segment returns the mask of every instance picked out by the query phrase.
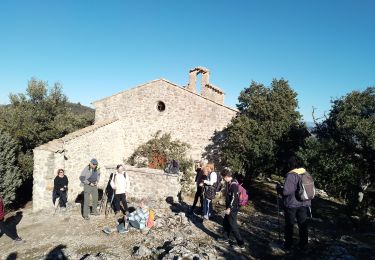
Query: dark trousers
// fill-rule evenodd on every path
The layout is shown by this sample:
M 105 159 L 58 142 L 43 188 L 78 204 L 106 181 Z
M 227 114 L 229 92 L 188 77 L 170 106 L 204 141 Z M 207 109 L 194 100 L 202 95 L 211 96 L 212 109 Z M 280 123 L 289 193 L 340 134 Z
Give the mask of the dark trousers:
M 209 219 L 210 215 L 211 216 L 212 211 L 211 207 L 212 209 L 212 200 L 208 199 L 209 198 L 204 198 L 203 210 L 203 214 L 204 218 Z
M 293 231 L 296 220 L 299 228 L 299 246 L 303 247 L 307 245 L 308 243 L 308 232 L 307 217 L 307 213 L 309 209 L 308 207 L 300 207 L 296 208 L 286 208 L 284 209 L 285 213 L 285 245 L 287 246 L 291 246 L 293 242 Z
M 56 192 L 55 190 L 55 195 L 53 201 L 54 204 L 56 202 L 54 201 L 58 198 L 60 198 L 59 201 L 59 206 L 62 207 L 66 207 L 67 199 L 67 191 L 63 191 L 57 190 Z
M 119 212 L 121 210 L 124 214 L 128 211 L 128 207 L 126 199 L 126 194 L 122 193 L 124 194 L 115 194 L 115 198 L 114 196 L 115 201 L 114 204 L 115 208 L 115 212 Z M 120 203 L 121 202 L 123 206 L 123 208 L 122 209 Z
M 226 238 L 229 239 L 231 232 L 232 232 L 238 244 L 239 245 L 243 245 L 244 243 L 240 233 L 237 221 L 238 208 L 233 210 L 232 209 L 229 215 L 225 215 L 224 219 L 223 226 L 225 233 Z
M 192 210 L 194 210 L 197 204 L 199 198 L 200 204 L 200 206 L 203 207 L 203 187 L 199 187 L 198 185 L 197 190 L 195 194 L 194 201 L 192 207 L 191 211 Z

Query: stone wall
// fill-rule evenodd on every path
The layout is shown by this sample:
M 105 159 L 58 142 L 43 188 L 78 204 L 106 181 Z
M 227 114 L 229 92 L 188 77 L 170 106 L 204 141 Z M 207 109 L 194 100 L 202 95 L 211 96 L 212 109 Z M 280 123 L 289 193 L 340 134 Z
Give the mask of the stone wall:
M 176 201 L 181 190 L 180 175 L 174 175 L 168 174 L 161 170 L 145 168 L 138 168 L 127 165 L 125 167 L 130 180 L 129 198 L 133 199 L 150 198 L 154 200 L 164 200 L 168 197 L 172 197 Z M 37 150 L 34 158 L 38 160 L 38 165 L 35 166 L 34 177 L 33 202 L 33 211 L 37 211 L 45 209 L 53 209 L 52 198 L 53 183 L 57 171 L 53 169 L 59 164 L 60 153 L 55 154 L 49 151 Z M 74 204 L 78 196 L 83 190 L 78 179 L 78 175 L 66 169 L 66 174 L 69 180 L 68 202 Z M 109 180 L 111 173 L 115 172 L 115 165 L 106 165 L 101 167 L 101 180 L 98 186 L 99 189 L 104 190 Z M 60 164 L 58 168 L 63 168 Z
M 69 189 L 68 191 L 69 201 L 76 199 L 78 195 L 82 190 L 79 179 L 80 174 L 83 169 L 89 162 L 92 158 L 96 158 L 99 162 L 99 166 L 105 165 L 120 164 L 124 162 L 124 133 L 121 122 L 117 121 L 83 134 L 75 138 L 62 138 L 61 149 L 56 151 L 52 145 L 45 145 L 34 149 L 34 169 L 33 176 L 34 180 L 33 189 L 33 209 L 38 210 L 52 206 L 52 199 L 53 181 L 57 174 L 57 170 L 63 168 L 69 180 Z M 100 178 L 99 186 L 104 186 L 104 179 Z
M 52 193 L 47 191 L 47 187 L 53 184 L 53 179 L 52 174 L 53 176 L 55 166 L 54 152 L 46 150 L 41 150 L 35 151 L 34 149 L 34 161 L 33 184 L 33 210 L 37 211 L 44 208 L 49 204 L 52 205 Z
M 193 159 L 199 160 L 215 131 L 219 131 L 223 129 L 238 112 L 234 109 L 221 105 L 164 80 L 156 80 L 98 101 L 93 103 L 96 109 L 96 116 L 95 120 L 98 122 L 115 117 L 119 118 L 123 123 L 126 130 L 125 146 L 126 148 L 125 154 L 127 157 L 140 145 L 146 142 L 159 130 L 166 133 L 171 133 L 172 138 L 180 140 L 189 143 L 191 146 L 190 154 Z M 165 105 L 165 110 L 161 112 L 157 110 L 157 102 L 162 101 Z
M 154 200 L 158 200 L 159 199 L 164 200 L 168 197 L 173 197 L 176 202 L 178 195 L 181 190 L 180 178 L 182 173 L 179 175 L 172 174 L 168 174 L 161 170 L 152 169 L 146 168 L 137 168 L 126 164 L 125 168 L 130 180 L 130 187 L 129 194 L 130 198 L 134 198 L 138 199 L 145 198 L 150 198 Z M 105 175 L 105 179 L 109 180 L 110 173 L 115 172 L 115 165 L 106 167 Z

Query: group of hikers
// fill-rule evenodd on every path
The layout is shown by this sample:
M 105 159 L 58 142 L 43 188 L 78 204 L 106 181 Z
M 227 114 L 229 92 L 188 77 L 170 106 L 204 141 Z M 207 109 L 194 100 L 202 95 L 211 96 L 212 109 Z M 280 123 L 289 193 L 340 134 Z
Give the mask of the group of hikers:
M 217 240 L 229 244 L 231 233 L 235 238 L 237 243 L 232 247 L 244 249 L 244 242 L 237 221 L 237 216 L 241 206 L 247 203 L 247 192 L 236 179 L 229 168 L 224 168 L 220 174 L 215 172 L 214 163 L 199 163 L 196 167 L 196 191 L 193 203 L 188 214 L 194 214 L 199 199 L 201 207 L 201 213 L 204 221 L 209 220 L 212 214 L 213 200 L 218 192 L 223 190 L 222 180 L 224 180 L 225 207 L 223 225 L 223 236 Z M 311 199 L 316 195 L 312 178 L 294 156 L 289 162 L 290 171 L 286 175 L 284 185 L 277 185 L 276 190 L 282 199 L 285 219 L 284 250 L 291 250 L 293 243 L 293 229 L 296 221 L 299 228 L 299 247 L 305 250 L 308 244 L 308 229 L 307 220 L 309 211 L 311 215 Z M 109 184 L 114 193 L 111 202 L 114 209 L 115 217 L 119 217 L 119 213 L 122 213 L 121 220 L 116 222 L 116 228 L 104 228 L 103 232 L 109 234 L 116 230 L 120 233 L 127 233 L 130 226 L 140 230 L 152 226 L 155 215 L 154 211 L 148 208 L 146 199 L 141 199 L 138 207 L 130 211 L 127 202 L 128 192 L 130 188 L 130 179 L 123 165 L 117 165 L 116 170 L 110 177 Z M 92 159 L 86 167 L 81 172 L 79 179 L 83 188 L 83 218 L 89 221 L 89 215 L 99 215 L 98 208 L 98 185 L 100 177 L 100 170 L 97 159 Z M 67 202 L 68 180 L 63 169 L 59 169 L 54 180 L 53 203 L 65 210 Z M 5 213 L 3 200 L 0 196 L 0 236 L 7 231 L 4 219 Z M 12 238 L 16 241 L 23 241 L 17 234 Z M 92 212 L 90 208 L 90 196 L 92 203 Z
M 215 194 L 221 190 L 221 177 L 225 182 L 225 212 L 223 224 L 223 237 L 219 238 L 220 241 L 229 244 L 229 238 L 232 233 L 238 244 L 233 246 L 240 249 L 244 249 L 244 242 L 240 233 L 237 221 L 237 217 L 240 207 L 247 204 L 247 194 L 243 187 L 234 177 L 230 169 L 225 168 L 220 175 L 214 171 L 214 164 L 210 164 L 196 166 L 196 191 L 193 204 L 190 211 L 190 215 L 194 213 L 199 199 L 202 209 L 201 213 L 204 219 L 209 219 L 211 215 L 212 205 L 212 201 L 215 197 Z M 279 206 L 279 198 L 283 203 L 285 222 L 283 251 L 288 251 L 292 249 L 293 243 L 293 232 L 296 221 L 299 229 L 299 249 L 306 250 L 308 243 L 308 216 L 312 217 L 311 212 L 311 201 L 315 195 L 315 191 L 314 182 L 311 176 L 303 166 L 301 161 L 297 157 L 293 156 L 288 160 L 288 166 L 290 171 L 286 173 L 284 185 L 276 184 L 276 191 L 278 195 L 277 201 Z
M 125 170 L 125 166 L 120 164 L 116 166 L 116 172 L 111 174 L 110 179 L 108 184 L 110 189 L 109 200 L 110 206 L 114 208 L 115 218 L 119 218 L 120 212 L 123 215 L 120 221 L 116 221 L 117 225 L 116 229 L 121 233 L 129 232 L 129 225 L 138 229 L 144 229 L 146 226 L 150 228 L 153 224 L 154 214 L 152 210 L 148 209 L 147 200 L 143 198 L 136 209 L 130 211 L 127 202 L 128 192 L 130 188 L 130 177 Z M 83 188 L 83 208 L 82 215 L 85 220 L 89 220 L 90 219 L 89 215 L 99 216 L 100 215 L 98 211 L 98 185 L 101 175 L 97 160 L 94 157 L 85 168 L 81 172 L 79 179 Z M 60 206 L 64 211 L 66 210 L 68 183 L 68 179 L 63 169 L 59 169 L 57 175 L 54 180 L 53 199 L 54 207 Z M 109 228 L 105 228 L 103 231 L 108 234 L 113 231 Z M 90 199 L 92 207 L 90 211 Z
M 237 245 L 233 245 L 235 248 L 244 249 L 244 241 L 240 233 L 237 221 L 237 215 L 241 206 L 240 203 L 239 183 L 234 177 L 229 168 L 225 168 L 220 174 L 215 172 L 214 163 L 203 164 L 205 163 L 198 163 L 196 169 L 196 175 L 195 180 L 197 189 L 194 198 L 193 204 L 189 213 L 194 214 L 199 199 L 200 202 L 202 215 L 204 220 L 209 220 L 212 214 L 213 206 L 212 202 L 218 192 L 222 191 L 222 178 L 225 182 L 225 192 L 226 196 L 225 203 L 225 214 L 223 223 L 224 235 L 219 241 L 229 244 L 229 237 L 232 232 L 237 242 Z

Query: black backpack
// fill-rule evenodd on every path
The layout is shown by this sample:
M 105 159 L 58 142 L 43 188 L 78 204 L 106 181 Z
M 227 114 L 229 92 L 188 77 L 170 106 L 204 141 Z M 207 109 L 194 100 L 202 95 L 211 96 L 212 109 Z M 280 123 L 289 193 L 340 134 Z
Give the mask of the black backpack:
M 315 196 L 315 190 L 314 181 L 311 175 L 307 172 L 306 172 L 302 174 L 298 174 L 296 175 L 300 178 L 299 179 L 295 196 L 298 201 L 305 201 L 312 200 Z

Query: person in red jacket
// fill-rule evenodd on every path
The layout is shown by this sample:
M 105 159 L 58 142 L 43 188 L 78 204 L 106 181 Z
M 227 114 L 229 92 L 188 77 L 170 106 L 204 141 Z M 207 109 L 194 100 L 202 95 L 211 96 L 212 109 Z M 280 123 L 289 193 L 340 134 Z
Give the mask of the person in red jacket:
M 11 221 L 7 221 L 11 218 L 9 218 L 5 221 L 5 204 L 2 197 L 0 195 L 0 237 L 4 234 L 5 234 L 15 241 L 15 243 L 20 243 L 24 242 L 17 234 L 17 232 L 14 227 L 13 229 L 10 227 Z M 16 223 L 14 226 L 15 227 Z

